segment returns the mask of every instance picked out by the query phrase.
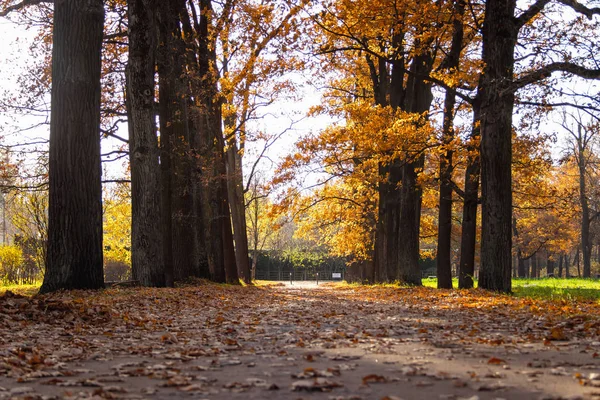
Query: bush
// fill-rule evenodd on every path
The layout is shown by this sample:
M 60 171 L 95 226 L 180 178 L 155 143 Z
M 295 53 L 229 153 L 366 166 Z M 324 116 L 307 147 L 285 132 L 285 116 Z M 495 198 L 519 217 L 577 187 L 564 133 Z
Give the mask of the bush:
M 18 246 L 10 245 L 0 246 L 0 274 L 2 281 L 6 284 L 17 284 L 22 283 L 25 279 L 23 267 L 23 252 Z

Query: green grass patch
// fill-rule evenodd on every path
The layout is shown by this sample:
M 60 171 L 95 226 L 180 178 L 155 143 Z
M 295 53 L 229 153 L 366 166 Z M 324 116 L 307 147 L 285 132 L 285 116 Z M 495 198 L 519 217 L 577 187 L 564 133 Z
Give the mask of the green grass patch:
M 513 291 L 516 296 L 523 297 L 553 300 L 558 300 L 562 299 L 571 300 L 585 300 L 600 301 L 600 281 L 595 279 L 569 278 L 571 279 L 552 278 L 530 279 L 520 278 L 522 279 L 513 279 Z
M 571 278 L 567 279 L 561 278 L 539 278 L 535 279 L 523 278 L 517 278 L 512 280 L 512 284 L 513 294 L 518 297 L 529 298 L 552 300 L 585 300 L 600 301 L 600 280 L 594 279 Z M 437 287 L 437 278 L 423 278 L 423 286 L 433 288 Z M 453 282 L 453 288 L 458 288 L 458 280 L 454 277 Z M 475 287 L 477 287 L 477 281 L 475 281 Z
M 14 284 L 10 285 L 4 285 L 0 286 L 0 295 L 3 295 L 6 291 L 10 291 L 16 294 L 27 296 L 32 296 L 38 293 L 42 282 L 37 282 L 39 283 L 24 285 L 18 285 Z

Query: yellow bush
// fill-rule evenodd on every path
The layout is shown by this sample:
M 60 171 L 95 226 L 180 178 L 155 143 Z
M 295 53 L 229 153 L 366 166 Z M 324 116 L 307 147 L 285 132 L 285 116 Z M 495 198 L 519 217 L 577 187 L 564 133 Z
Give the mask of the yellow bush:
M 21 283 L 23 279 L 23 252 L 18 246 L 10 245 L 0 246 L 0 274 L 1 278 L 4 283 L 15 284 Z

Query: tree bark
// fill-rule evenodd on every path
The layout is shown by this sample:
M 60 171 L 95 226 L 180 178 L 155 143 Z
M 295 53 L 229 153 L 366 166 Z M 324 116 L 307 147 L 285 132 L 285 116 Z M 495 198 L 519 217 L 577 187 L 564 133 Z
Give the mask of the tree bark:
M 522 253 L 519 249 L 518 251 L 518 277 L 520 278 L 524 278 L 527 276 L 527 272 L 524 258 L 522 257 Z
M 511 144 L 512 132 L 512 118 L 514 102 L 514 90 L 512 84 L 514 65 L 514 53 L 519 28 L 514 14 L 517 0 L 487 0 L 484 19 L 482 60 L 485 67 L 479 82 L 477 97 L 481 107 L 481 163 L 482 211 L 481 267 L 479 277 L 479 287 L 490 290 L 505 292 L 511 292 L 512 202 L 511 170 L 512 152 Z
M 235 140 L 229 142 L 226 152 L 227 164 L 227 189 L 231 211 L 231 215 L 235 247 L 235 255 L 239 276 L 247 284 L 251 284 L 247 230 L 243 184 L 243 176 L 241 159 Z
M 580 268 L 581 260 L 581 249 L 580 246 L 577 250 L 577 251 L 574 262 L 575 262 L 577 269 L 577 277 L 580 278 L 581 276 L 581 266 Z
M 586 150 L 583 141 L 582 133 L 583 127 L 578 123 L 578 136 L 577 140 L 578 150 L 579 189 L 580 206 L 582 210 L 581 219 L 581 241 L 580 245 L 582 250 L 581 252 L 583 256 L 583 277 L 588 279 L 591 275 L 591 251 L 590 228 L 590 214 L 586 183 L 586 158 L 585 152 Z M 579 262 L 578 264 L 578 274 L 579 272 Z
M 559 257 L 558 270 L 558 278 L 562 278 L 563 272 L 563 265 L 564 257 L 565 257 L 562 253 Z
M 51 107 L 49 170 L 49 217 L 48 248 L 46 272 L 40 292 L 44 293 L 64 289 L 96 289 L 104 287 L 102 235 L 102 195 L 101 184 L 100 139 L 101 57 L 103 35 L 104 11 L 102 0 L 66 0 L 55 3 L 53 33 Z
M 452 198 L 453 190 L 452 183 L 453 161 L 452 141 L 454 140 L 454 110 L 456 102 L 456 95 L 454 91 L 447 89 L 445 95 L 443 124 L 442 131 L 442 152 L 440 156 L 439 177 L 440 181 L 439 196 L 437 259 L 437 268 L 438 288 L 452 288 L 451 249 L 452 227 Z M 459 69 L 463 38 L 463 18 L 465 5 L 464 1 L 460 0 L 454 3 L 453 18 L 453 34 L 451 48 L 443 66 L 450 71 Z
M 421 285 L 421 271 L 419 263 L 420 255 L 420 224 L 422 197 L 422 189 L 417 181 L 418 173 L 423 168 L 425 159 L 424 153 L 420 152 L 418 156 L 408 156 L 414 160 L 409 162 L 405 162 L 402 167 L 402 185 L 400 189 L 399 234 L 397 239 L 398 253 L 396 269 L 397 278 L 404 282 L 415 285 Z M 411 73 L 407 79 L 406 88 L 404 110 L 411 113 L 427 114 L 431 105 L 433 98 L 430 84 L 424 81 L 419 77 L 430 75 L 433 63 L 433 56 L 426 51 L 424 53 L 414 57 L 411 67 Z
M 165 285 L 164 267 L 162 261 L 162 242 L 161 229 L 159 152 L 155 119 L 154 102 L 155 85 L 154 81 L 155 67 L 155 52 L 157 44 L 157 35 L 152 8 L 147 6 L 143 0 L 128 0 L 129 42 L 129 56 L 127 70 L 127 103 L 129 127 L 129 139 L 131 178 L 132 220 L 131 246 L 132 269 L 132 277 L 142 285 L 160 287 Z
M 555 266 L 555 262 L 552 258 L 551 260 L 551 254 L 548 254 L 547 258 L 547 262 L 546 267 L 547 276 L 554 276 Z
M 182 214 L 180 201 L 174 201 L 174 197 L 182 194 L 184 177 L 178 174 L 182 174 L 183 162 L 180 157 L 184 157 L 181 142 L 189 137 L 187 106 L 187 85 L 183 71 L 184 59 L 184 50 L 182 46 L 179 13 L 181 9 L 182 2 L 178 0 L 171 0 L 160 4 L 161 9 L 156 11 L 160 43 L 157 54 L 157 62 L 159 77 L 159 88 L 160 140 L 161 148 L 160 157 L 162 196 L 163 257 L 165 268 L 165 280 L 167 286 L 173 286 L 175 278 L 174 245 L 179 246 L 180 235 L 174 235 L 174 225 L 179 225 L 179 218 Z M 184 256 L 191 260 L 194 252 L 186 247 Z M 177 258 L 180 262 L 182 249 L 178 248 Z M 193 237 L 193 233 L 188 231 L 188 236 Z M 180 230 L 177 226 L 176 233 Z
M 531 270 L 530 277 L 533 278 L 538 278 L 539 276 L 538 263 L 538 257 L 536 252 L 531 258 L 530 261 Z
M 464 289 L 473 288 L 474 284 L 475 268 L 475 260 L 477 229 L 477 214 L 479 190 L 480 166 L 479 144 L 480 136 L 480 116 L 477 101 L 473 106 L 473 124 L 470 142 L 468 146 L 468 155 L 466 168 L 462 218 L 461 249 L 459 265 L 459 288 Z
M 196 90 L 196 119 L 198 127 L 194 141 L 195 151 L 198 155 L 198 163 L 196 167 L 201 173 L 201 186 L 197 194 L 196 203 L 201 206 L 207 257 L 211 278 L 218 282 L 238 283 L 238 277 L 234 251 L 230 209 L 227 194 L 227 177 L 224 140 L 222 126 L 221 102 L 218 96 L 216 68 L 215 38 L 208 28 L 211 26 L 212 4 L 210 0 L 200 0 L 199 20 L 195 24 L 197 30 L 198 54 L 197 69 L 199 78 L 195 80 Z

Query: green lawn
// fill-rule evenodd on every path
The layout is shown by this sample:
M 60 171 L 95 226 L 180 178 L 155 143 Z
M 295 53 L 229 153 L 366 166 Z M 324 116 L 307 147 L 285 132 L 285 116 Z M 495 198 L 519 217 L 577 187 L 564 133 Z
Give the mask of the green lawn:
M 594 279 L 568 278 L 570 279 L 558 278 L 543 278 L 537 279 L 517 278 L 512 281 L 514 296 L 523 297 L 544 299 L 595 300 L 600 300 L 600 280 Z M 437 279 L 433 278 L 427 278 L 423 280 L 423 285 L 427 287 L 437 287 Z M 455 288 L 459 285 L 457 279 L 453 279 L 453 285 Z
M 41 285 L 41 282 L 29 285 L 4 285 L 0 284 L 0 295 L 3 295 L 6 291 L 10 291 L 14 293 L 26 296 L 33 296 L 38 292 Z

